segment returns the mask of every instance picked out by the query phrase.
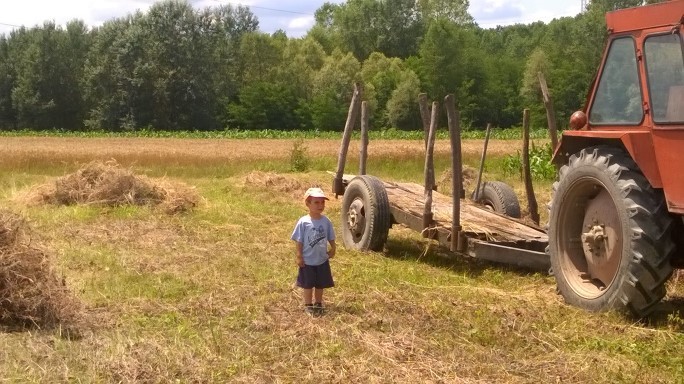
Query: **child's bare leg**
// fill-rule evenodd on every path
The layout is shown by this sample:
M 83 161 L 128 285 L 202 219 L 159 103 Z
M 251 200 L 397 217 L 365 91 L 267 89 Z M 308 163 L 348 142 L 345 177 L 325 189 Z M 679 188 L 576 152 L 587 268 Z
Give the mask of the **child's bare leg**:
M 316 288 L 314 292 L 314 302 L 317 303 L 322 304 L 323 296 L 324 289 L 320 288 Z
M 302 294 L 303 300 L 305 305 L 311 305 L 312 303 L 313 289 L 302 289 Z

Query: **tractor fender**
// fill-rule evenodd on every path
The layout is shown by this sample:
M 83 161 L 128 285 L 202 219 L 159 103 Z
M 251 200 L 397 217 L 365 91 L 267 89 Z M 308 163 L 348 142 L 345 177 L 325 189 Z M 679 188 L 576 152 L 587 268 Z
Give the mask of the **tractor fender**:
M 600 145 L 619 147 L 627 151 L 649 182 L 653 188 L 662 188 L 662 182 L 660 173 L 657 164 L 651 133 L 647 131 L 564 131 L 561 140 L 554 153 L 552 161 L 559 167 L 567 163 L 569 156 L 585 148 L 593 146 Z

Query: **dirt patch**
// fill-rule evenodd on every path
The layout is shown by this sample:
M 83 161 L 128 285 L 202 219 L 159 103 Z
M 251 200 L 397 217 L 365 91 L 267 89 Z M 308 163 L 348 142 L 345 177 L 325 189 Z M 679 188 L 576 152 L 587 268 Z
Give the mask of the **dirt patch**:
M 32 235 L 28 226 L 23 218 L 11 212 L 3 210 L 0 213 L 0 326 L 7 329 L 42 328 L 52 328 L 59 326 L 65 330 L 75 331 L 81 321 L 82 306 L 70 292 L 63 279 L 59 278 L 52 267 L 50 258 L 47 253 L 31 244 Z
M 170 214 L 188 211 L 196 206 L 200 200 L 198 193 L 192 188 L 184 184 L 171 182 L 164 180 L 156 181 L 144 176 L 134 174 L 130 169 L 123 168 L 116 161 L 93 161 L 71 174 L 56 179 L 54 183 L 42 185 L 30 191 L 23 199 L 29 204 L 42 204 L 65 205 L 88 204 L 108 206 L 137 205 L 148 205 L 157 207 Z

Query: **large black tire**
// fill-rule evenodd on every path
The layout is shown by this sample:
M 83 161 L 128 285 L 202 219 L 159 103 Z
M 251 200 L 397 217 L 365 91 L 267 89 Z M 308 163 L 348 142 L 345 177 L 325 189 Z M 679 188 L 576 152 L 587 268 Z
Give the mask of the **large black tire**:
M 517 218 L 521 218 L 521 211 L 519 201 L 513 189 L 505 183 L 498 181 L 488 181 L 481 186 L 480 195 L 477 202 L 494 211 L 510 217 Z M 475 191 L 473 194 L 473 200 L 475 197 Z
M 669 260 L 675 248 L 671 236 L 672 220 L 667 211 L 662 192 L 653 189 L 630 157 L 621 149 L 603 146 L 598 146 L 585 149 L 571 156 L 568 163 L 561 168 L 558 181 L 554 183 L 549 226 L 549 249 L 552 268 L 559 291 L 567 303 L 591 311 L 619 310 L 640 318 L 648 316 L 666 293 L 665 284 L 673 271 Z
M 365 175 L 356 177 L 349 182 L 342 200 L 342 234 L 344 246 L 349 249 L 364 251 L 382 251 L 387 240 L 389 229 L 391 225 L 391 217 L 388 197 L 384 185 L 380 180 L 372 176 Z

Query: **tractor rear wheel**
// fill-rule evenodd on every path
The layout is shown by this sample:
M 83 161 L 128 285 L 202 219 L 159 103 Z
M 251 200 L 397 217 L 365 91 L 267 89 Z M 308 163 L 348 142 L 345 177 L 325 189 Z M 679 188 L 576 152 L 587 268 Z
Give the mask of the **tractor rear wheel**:
M 653 189 L 629 156 L 621 149 L 604 146 L 598 146 L 585 149 L 571 156 L 567 165 L 561 168 L 558 181 L 554 183 L 549 226 L 549 248 L 552 268 L 559 291 L 567 303 L 592 311 L 600 311 L 614 309 L 627 312 L 639 318 L 649 315 L 666 293 L 665 284 L 673 272 L 669 259 L 675 248 L 671 236 L 672 220 L 667 211 L 662 193 Z
M 346 248 L 364 251 L 382 251 L 387 240 L 389 229 L 391 225 L 391 217 L 388 197 L 383 183 L 376 177 L 364 175 L 356 177 L 350 181 L 345 191 L 342 202 L 342 229 L 343 241 Z

